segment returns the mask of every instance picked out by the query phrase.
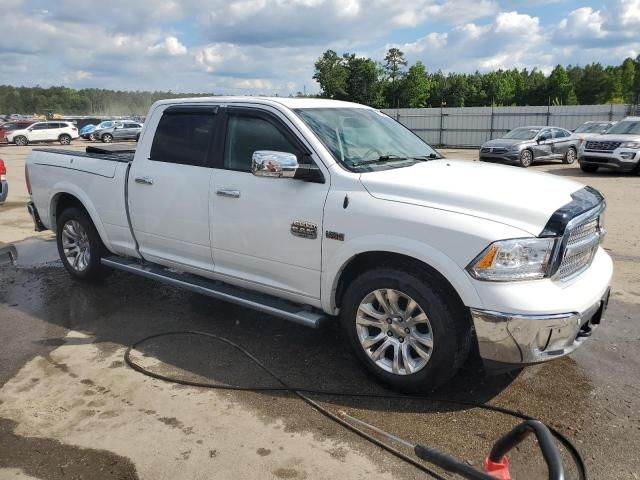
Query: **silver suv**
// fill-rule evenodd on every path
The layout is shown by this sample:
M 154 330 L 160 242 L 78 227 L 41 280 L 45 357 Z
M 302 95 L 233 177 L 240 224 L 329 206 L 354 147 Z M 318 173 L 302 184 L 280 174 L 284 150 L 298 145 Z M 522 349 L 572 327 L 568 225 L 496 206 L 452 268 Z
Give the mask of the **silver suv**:
M 115 140 L 138 140 L 143 127 L 143 124 L 137 122 L 126 120 L 113 122 L 109 127 L 105 128 L 97 129 L 92 133 L 92 138 L 98 139 L 105 143 L 109 143 Z
M 594 172 L 601 168 L 617 170 L 623 172 L 640 171 L 640 117 L 627 117 L 615 125 L 614 125 L 604 134 L 587 140 L 580 146 L 579 155 L 579 161 L 581 169 L 586 172 Z

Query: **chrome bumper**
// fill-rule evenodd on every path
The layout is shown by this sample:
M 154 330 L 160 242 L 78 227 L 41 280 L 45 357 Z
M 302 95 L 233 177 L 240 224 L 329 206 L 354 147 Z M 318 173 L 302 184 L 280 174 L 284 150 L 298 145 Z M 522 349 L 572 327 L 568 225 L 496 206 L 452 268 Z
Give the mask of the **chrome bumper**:
M 570 354 L 588 338 L 604 317 L 604 313 L 608 303 L 609 289 L 604 296 L 585 312 L 542 315 L 531 315 L 511 314 L 470 308 L 477 337 L 480 355 L 487 365 L 493 367 L 493 364 L 522 365 L 547 361 Z

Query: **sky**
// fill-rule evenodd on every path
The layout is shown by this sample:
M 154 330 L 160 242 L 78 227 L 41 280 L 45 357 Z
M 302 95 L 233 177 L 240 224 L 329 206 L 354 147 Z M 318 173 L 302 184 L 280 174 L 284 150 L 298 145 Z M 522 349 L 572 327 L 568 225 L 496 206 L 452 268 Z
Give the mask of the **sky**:
M 63 85 L 75 88 L 104 88 L 126 90 L 165 90 L 225 94 L 293 95 L 297 92 L 318 93 L 319 87 L 312 78 L 315 60 L 327 49 L 367 56 L 381 61 L 389 47 L 400 47 L 410 63 L 421 60 L 430 71 L 459 72 L 487 71 L 502 68 L 538 68 L 547 73 L 557 64 L 584 65 L 588 63 L 619 64 L 624 58 L 640 54 L 640 0 L 454 0 L 94 0 L 0 0 L 0 84 L 35 86 Z

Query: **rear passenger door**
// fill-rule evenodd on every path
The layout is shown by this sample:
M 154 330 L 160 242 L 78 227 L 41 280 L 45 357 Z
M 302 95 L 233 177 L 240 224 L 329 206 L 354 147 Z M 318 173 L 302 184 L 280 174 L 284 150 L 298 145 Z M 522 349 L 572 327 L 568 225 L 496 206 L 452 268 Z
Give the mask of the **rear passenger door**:
M 133 229 L 143 257 L 157 263 L 200 274 L 212 274 L 213 264 L 210 241 L 209 214 L 209 193 L 211 172 L 210 151 L 216 135 L 217 106 L 203 106 L 175 105 L 164 108 L 161 115 L 154 114 L 148 129 L 156 135 L 139 145 L 130 172 L 128 182 L 128 199 Z
M 294 134 L 285 118 L 275 112 L 262 109 L 233 107 L 224 112 L 226 131 L 219 147 L 210 193 L 213 255 L 215 260 L 215 272 L 224 280 L 267 292 L 274 293 L 293 299 L 319 299 L 320 293 L 321 254 L 323 211 L 329 187 L 328 176 L 325 172 L 323 183 L 314 183 L 291 178 L 255 177 L 251 172 L 252 155 L 257 149 L 295 153 L 299 163 L 315 163 L 306 145 Z M 304 236 L 297 229 L 300 224 L 306 228 Z
M 564 156 L 569 148 L 572 144 L 571 133 L 563 129 L 557 128 L 552 129 L 553 134 L 552 155 L 559 158 Z

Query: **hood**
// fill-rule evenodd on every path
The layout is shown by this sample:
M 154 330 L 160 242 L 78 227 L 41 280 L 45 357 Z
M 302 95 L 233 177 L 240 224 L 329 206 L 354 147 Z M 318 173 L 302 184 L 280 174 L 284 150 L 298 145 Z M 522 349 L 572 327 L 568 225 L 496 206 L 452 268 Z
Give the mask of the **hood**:
M 572 201 L 571 194 L 584 187 L 580 183 L 548 174 L 528 171 L 514 167 L 459 160 L 433 160 L 406 167 L 374 172 L 363 173 L 360 178 L 367 191 L 375 198 L 453 211 L 495 221 L 515 227 L 535 236 L 540 234 L 553 213 L 559 208 Z
M 531 140 L 511 139 L 494 139 L 486 142 L 482 144 L 482 147 L 510 147 L 513 145 L 531 142 Z
M 613 142 L 620 141 L 618 142 L 636 141 L 640 141 L 640 135 L 636 134 L 603 134 L 588 139 L 591 141 Z

